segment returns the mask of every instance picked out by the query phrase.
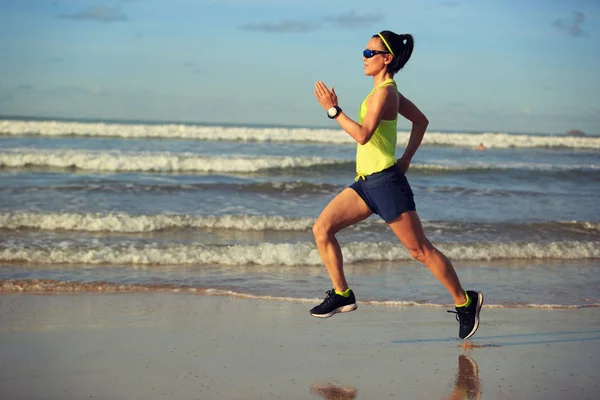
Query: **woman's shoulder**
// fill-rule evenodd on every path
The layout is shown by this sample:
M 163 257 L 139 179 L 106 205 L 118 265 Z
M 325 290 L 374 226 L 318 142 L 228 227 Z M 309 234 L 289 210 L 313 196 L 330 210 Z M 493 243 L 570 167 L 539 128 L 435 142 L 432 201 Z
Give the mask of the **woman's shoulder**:
M 380 88 L 383 95 L 387 98 L 395 98 L 400 96 L 400 94 L 395 84 L 394 85 L 390 84 L 391 85 L 384 86 Z
M 399 92 L 398 91 L 397 87 L 393 81 L 389 83 L 385 83 L 375 88 L 374 87 L 373 93 L 378 93 L 386 95 L 393 94 L 391 95 L 395 95 Z
M 363 102 L 368 104 L 372 103 L 373 99 L 377 98 L 378 103 L 380 101 L 386 102 L 390 100 L 390 99 L 394 100 L 400 96 L 394 81 L 390 80 L 389 82 L 385 82 L 375 87 L 368 95 Z

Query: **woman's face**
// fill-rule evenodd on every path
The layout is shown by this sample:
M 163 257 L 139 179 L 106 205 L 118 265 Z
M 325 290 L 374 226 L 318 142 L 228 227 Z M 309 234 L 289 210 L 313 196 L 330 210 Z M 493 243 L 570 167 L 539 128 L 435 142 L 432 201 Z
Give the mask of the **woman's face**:
M 377 37 L 370 39 L 366 47 L 366 50 L 372 50 L 376 52 L 385 52 L 376 54 L 369 58 L 367 58 L 363 53 L 364 71 L 365 75 L 370 76 L 374 76 L 386 68 L 387 63 L 391 62 L 392 56 L 385 47 L 381 40 Z

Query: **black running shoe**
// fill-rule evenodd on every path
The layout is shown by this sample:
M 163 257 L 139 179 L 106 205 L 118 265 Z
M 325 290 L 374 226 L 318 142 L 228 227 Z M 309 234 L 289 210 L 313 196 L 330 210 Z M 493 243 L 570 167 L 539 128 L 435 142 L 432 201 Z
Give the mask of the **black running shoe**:
M 334 289 L 327 291 L 327 295 L 323 302 L 309 311 L 311 315 L 318 318 L 327 318 L 337 313 L 349 312 L 357 309 L 355 297 L 352 291 L 350 291 L 350 295 L 346 297 L 336 294 Z
M 483 294 L 473 291 L 466 291 L 467 294 L 471 300 L 471 304 L 467 307 L 456 307 L 456 311 L 447 310 L 448 312 L 457 314 L 456 318 L 459 323 L 459 339 L 467 339 L 474 335 L 478 328 L 479 324 L 479 316 L 483 301 Z

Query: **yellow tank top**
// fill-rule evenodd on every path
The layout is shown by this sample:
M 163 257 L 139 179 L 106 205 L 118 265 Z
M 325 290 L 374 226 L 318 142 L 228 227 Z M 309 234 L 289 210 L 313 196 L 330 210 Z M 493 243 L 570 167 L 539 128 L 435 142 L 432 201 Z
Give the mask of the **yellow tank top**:
M 397 117 L 393 120 L 381 120 L 370 140 L 364 145 L 357 144 L 356 163 L 357 180 L 361 177 L 367 176 L 390 167 L 396 163 L 395 153 L 397 138 Z M 392 79 L 387 79 L 370 92 L 360 106 L 358 121 L 361 125 L 367 112 L 367 100 L 371 94 L 375 92 L 379 88 L 392 85 L 396 87 L 396 82 Z

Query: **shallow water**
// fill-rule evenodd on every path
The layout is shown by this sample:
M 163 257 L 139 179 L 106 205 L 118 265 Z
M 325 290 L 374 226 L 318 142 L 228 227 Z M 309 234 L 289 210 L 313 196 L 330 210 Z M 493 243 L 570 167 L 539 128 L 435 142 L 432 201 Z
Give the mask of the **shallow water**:
M 318 298 L 331 286 L 315 247 L 310 228 L 323 207 L 353 180 L 355 147 L 344 131 L 323 129 L 139 124 L 112 124 L 0 120 L 0 278 L 2 291 L 59 291 L 82 290 L 189 290 L 301 300 Z M 428 132 L 407 174 L 428 238 L 454 262 L 465 286 L 485 291 L 486 304 L 501 306 L 588 306 L 600 304 L 600 207 L 600 138 L 497 133 L 456 133 Z M 447 305 L 451 299 L 425 267 L 415 263 L 379 217 L 375 216 L 340 233 L 348 278 L 359 299 L 391 305 Z M 409 134 L 399 131 L 399 154 Z M 483 141 L 487 151 L 471 151 L 471 147 Z

